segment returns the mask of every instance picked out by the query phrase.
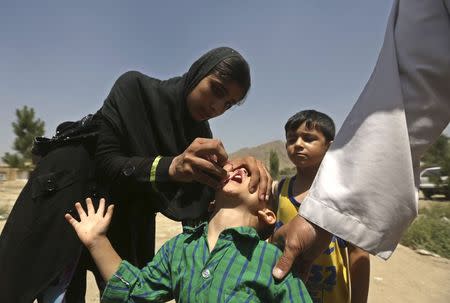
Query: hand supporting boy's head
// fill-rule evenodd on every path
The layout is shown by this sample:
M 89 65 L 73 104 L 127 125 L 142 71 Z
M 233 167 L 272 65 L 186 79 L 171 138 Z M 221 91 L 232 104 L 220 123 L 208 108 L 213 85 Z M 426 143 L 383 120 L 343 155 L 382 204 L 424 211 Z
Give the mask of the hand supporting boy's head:
M 333 120 L 326 114 L 313 110 L 306 110 L 297 113 L 290 118 L 285 125 L 286 147 L 288 157 L 297 168 L 318 168 L 326 152 L 334 139 L 335 133 L 335 126 Z
M 276 221 L 276 210 L 277 212 L 276 200 L 273 194 L 271 194 L 268 201 L 264 200 L 264 201 L 259 200 L 257 192 L 251 193 L 248 191 L 248 187 L 250 180 L 249 174 L 245 168 L 241 168 L 234 170 L 224 182 L 223 187 L 218 189 L 216 192 L 213 208 L 213 216 L 215 215 L 223 209 L 235 209 L 237 215 L 244 225 L 255 227 L 261 239 L 266 239 L 272 234 Z M 234 220 L 236 218 L 230 218 L 230 220 Z

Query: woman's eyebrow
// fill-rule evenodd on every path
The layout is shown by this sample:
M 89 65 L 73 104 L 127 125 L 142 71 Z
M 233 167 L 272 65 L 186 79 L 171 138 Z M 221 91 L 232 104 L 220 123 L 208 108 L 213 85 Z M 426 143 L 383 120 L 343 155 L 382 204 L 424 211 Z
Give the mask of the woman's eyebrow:
M 224 93 L 225 97 L 231 96 L 230 95 L 228 89 L 223 84 L 221 81 L 213 78 L 211 79 L 214 83 L 214 84 L 218 85 L 220 88 Z M 232 105 L 236 105 L 239 101 L 240 100 L 235 100 L 235 99 L 231 97 L 229 101 Z
M 222 90 L 223 90 L 226 96 L 230 95 L 229 94 L 229 93 L 227 89 L 223 84 L 222 82 L 218 80 L 213 78 L 212 80 L 215 84 L 216 85 Z

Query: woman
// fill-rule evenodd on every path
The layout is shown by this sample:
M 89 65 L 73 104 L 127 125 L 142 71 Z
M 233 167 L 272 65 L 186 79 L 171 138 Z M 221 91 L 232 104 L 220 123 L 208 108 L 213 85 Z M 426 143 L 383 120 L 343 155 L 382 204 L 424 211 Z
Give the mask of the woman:
M 139 266 L 143 266 L 152 258 L 154 251 L 154 214 L 160 211 L 172 219 L 179 220 L 198 218 L 204 215 L 211 197 L 207 187 L 186 182 L 197 181 L 213 188 L 218 186 L 227 173 L 223 168 L 227 160 L 227 154 L 219 141 L 210 139 L 212 135 L 207 121 L 222 114 L 231 107 L 241 103 L 250 88 L 250 76 L 248 64 L 240 54 L 231 48 L 222 47 L 210 51 L 195 62 L 184 76 L 163 81 L 151 78 L 138 72 L 128 72 L 121 76 L 115 83 L 100 112 L 100 130 L 96 155 L 98 171 L 104 182 L 111 187 L 109 200 L 118 202 L 117 215 L 113 221 L 110 234 L 114 243 L 121 243 L 117 248 L 124 258 L 130 258 Z
M 97 133 L 97 141 L 95 145 L 95 157 L 96 190 L 87 181 L 76 188 L 73 176 L 81 174 L 66 173 L 74 170 L 65 166 L 77 166 L 87 163 L 84 149 L 80 152 L 77 146 L 70 146 L 70 151 L 60 148 L 48 154 L 39 164 L 17 201 L 0 240 L 0 267 L 9 277 L 0 287 L 6 291 L 0 298 L 12 302 L 27 302 L 38 296 L 44 302 L 53 302 L 65 297 L 66 302 L 83 301 L 86 268 L 95 269 L 83 253 L 78 242 L 62 220 L 67 206 L 86 196 L 105 196 L 117 206 L 109 233 L 110 240 L 121 256 L 138 266 L 143 266 L 153 258 L 155 239 L 155 213 L 160 212 L 175 220 L 198 219 L 205 215 L 211 196 L 209 187 L 216 188 L 227 175 L 227 171 L 243 165 L 250 171 L 252 178 L 249 190 L 253 192 L 257 189 L 262 200 L 268 195 L 272 181 L 264 166 L 253 158 L 230 161 L 220 141 L 211 139 L 212 135 L 207 121 L 222 114 L 232 106 L 242 103 L 250 87 L 250 74 L 248 64 L 240 54 L 231 48 L 222 47 L 211 50 L 196 61 L 185 75 L 163 81 L 149 77 L 138 72 L 127 72 L 117 80 L 100 111 L 93 118 Z M 30 200 L 38 200 L 40 206 L 30 210 Z M 40 232 L 28 232 L 35 228 L 31 222 L 38 222 Z M 30 243 L 38 243 L 35 254 L 28 252 L 33 247 Z M 30 266 L 35 268 L 29 275 L 22 275 Z M 20 232 L 18 222 L 24 223 Z M 89 173 L 85 173 L 81 179 L 86 179 Z M 54 241 L 61 241 L 55 248 Z M 56 166 L 60 172 L 53 173 Z M 40 194 L 41 183 L 44 194 Z

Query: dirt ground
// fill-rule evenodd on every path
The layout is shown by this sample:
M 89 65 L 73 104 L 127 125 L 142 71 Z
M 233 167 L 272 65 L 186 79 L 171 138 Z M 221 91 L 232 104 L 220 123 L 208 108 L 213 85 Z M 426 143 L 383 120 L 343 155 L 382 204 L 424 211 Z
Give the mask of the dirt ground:
M 450 302 L 450 260 L 444 258 L 421 255 L 406 247 L 400 245 L 393 255 L 388 261 L 384 261 L 376 257 L 371 257 L 371 269 L 369 299 L 369 303 L 397 303 L 402 302 L 415 303 L 424 302 L 445 303 Z M 167 240 L 181 231 L 181 225 L 173 222 L 161 215 L 157 215 L 157 250 Z M 4 182 L 0 184 L 0 209 L 10 210 L 20 190 L 24 184 L 23 182 Z M 92 274 L 88 273 L 88 281 L 86 302 L 91 303 L 100 301 Z M 448 203 L 448 201 L 439 200 L 435 202 L 420 200 L 420 207 L 426 207 L 434 203 Z M 0 231 L 3 227 L 6 220 L 0 219 Z

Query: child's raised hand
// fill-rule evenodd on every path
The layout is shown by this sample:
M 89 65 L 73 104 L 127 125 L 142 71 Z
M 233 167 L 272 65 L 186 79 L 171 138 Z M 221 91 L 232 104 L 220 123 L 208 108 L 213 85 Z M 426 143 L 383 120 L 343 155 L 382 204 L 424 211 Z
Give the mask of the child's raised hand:
M 75 206 L 80 218 L 79 222 L 75 219 L 69 214 L 65 214 L 65 218 L 72 226 L 75 230 L 79 238 L 83 244 L 89 248 L 91 246 L 95 244 L 97 240 L 102 238 L 106 236 L 107 229 L 110 223 L 112 217 L 113 211 L 113 205 L 109 205 L 105 214 L 105 199 L 101 198 L 97 212 L 95 210 L 91 199 L 87 197 L 86 201 L 87 209 L 87 215 L 79 202 L 76 203 Z

